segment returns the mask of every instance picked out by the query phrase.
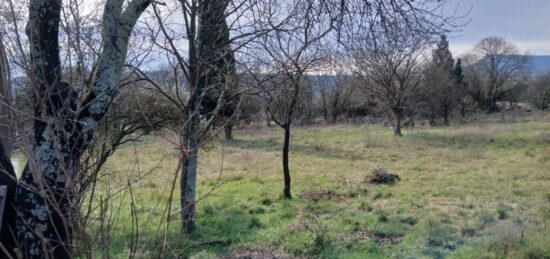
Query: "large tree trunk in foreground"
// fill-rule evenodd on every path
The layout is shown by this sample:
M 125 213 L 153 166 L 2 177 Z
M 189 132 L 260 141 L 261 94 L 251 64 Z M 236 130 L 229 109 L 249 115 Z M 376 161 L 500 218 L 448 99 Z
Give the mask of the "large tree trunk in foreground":
M 70 111 L 74 106 L 74 101 L 71 97 L 71 87 L 61 82 L 61 63 L 60 65 L 58 34 L 62 1 L 32 0 L 29 4 L 29 19 L 26 30 L 30 43 L 30 53 L 32 69 L 32 73 L 29 77 L 33 88 L 35 106 L 34 137 L 31 156 L 24 170 L 16 190 L 15 202 L 17 211 L 17 242 L 25 258 L 42 258 L 50 256 L 61 258 L 70 258 L 70 233 L 68 221 L 71 216 L 70 194 L 66 185 L 68 181 L 67 176 L 78 154 L 70 154 L 75 142 L 75 125 L 71 122 L 74 118 Z
M 2 36 L 0 33 L 0 139 L 3 143 L 5 151 L 8 156 L 11 154 L 12 148 L 13 136 L 11 104 L 12 104 L 12 98 L 10 76 L 10 72 L 7 57 L 2 40 Z
M 15 172 L 12 166 L 8 152 L 5 150 L 4 145 L 1 138 L 0 140 L 0 183 L 7 186 L 7 192 L 5 198 L 7 201 L 4 208 L 2 223 L 0 231 L 0 243 L 4 246 L 7 251 L 0 250 L 0 255 L 5 255 L 6 252 L 10 254 L 13 258 L 15 255 L 13 250 L 16 246 L 16 241 L 15 237 L 16 233 L 16 226 L 15 222 L 16 218 L 16 211 L 13 203 L 14 197 L 17 184 Z
M 116 93 L 116 89 L 125 59 L 130 33 L 138 18 L 148 5 L 149 0 L 135 0 L 129 3 L 123 12 L 122 7 L 123 1 L 115 0 L 107 0 L 103 18 L 103 42 L 102 49 L 88 95 L 83 99 L 79 113 L 75 113 L 76 97 L 74 89 L 66 83 L 62 82 L 58 32 L 62 2 L 58 0 L 30 0 L 29 5 L 29 21 L 27 25 L 32 71 L 29 77 L 34 91 L 35 105 L 34 138 L 31 142 L 31 152 L 21 178 L 17 185 L 15 198 L 7 201 L 7 206 L 14 206 L 17 211 L 15 222 L 3 222 L 8 225 L 15 224 L 17 246 L 5 247 L 9 254 L 15 249 L 20 249 L 23 258 L 70 258 L 73 245 L 71 233 L 71 223 L 74 217 L 75 204 L 71 201 L 73 188 L 76 184 L 73 173 L 77 170 L 80 157 L 92 139 L 98 128 L 99 122 L 108 109 Z
M 291 179 L 289 165 L 289 156 L 290 134 L 290 123 L 286 124 L 288 125 L 284 125 L 284 135 L 283 156 L 282 161 L 283 165 L 284 181 L 284 188 L 283 193 L 286 198 L 292 198 L 291 193 Z
M 10 73 L 7 59 L 1 37 L 0 39 L 0 183 L 7 186 L 6 200 L 11 202 L 14 198 L 16 186 L 17 185 L 15 172 L 12 166 L 10 158 L 12 147 L 13 135 L 11 110 L 11 96 Z M 16 212 L 12 203 L 8 202 L 4 208 L 3 217 L 3 222 L 0 222 L 1 226 L 0 233 L 0 244 L 9 248 L 15 247 L 15 232 L 16 234 L 15 218 Z M 13 251 L 9 251 L 11 256 L 14 256 Z M 0 256 L 5 253 L 0 251 Z

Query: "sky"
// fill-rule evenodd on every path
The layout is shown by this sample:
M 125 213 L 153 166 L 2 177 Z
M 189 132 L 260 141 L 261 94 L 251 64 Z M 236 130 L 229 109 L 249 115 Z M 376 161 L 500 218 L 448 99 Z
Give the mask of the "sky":
M 488 36 L 500 36 L 517 45 L 522 52 L 528 52 L 533 55 L 550 55 L 550 0 L 454 0 L 455 4 L 446 8 L 456 10 L 456 2 L 459 2 L 458 13 L 462 14 L 466 13 L 470 10 L 468 18 L 469 22 L 457 32 L 450 36 L 450 48 L 454 55 L 460 55 L 473 48 L 474 45 L 482 39 Z

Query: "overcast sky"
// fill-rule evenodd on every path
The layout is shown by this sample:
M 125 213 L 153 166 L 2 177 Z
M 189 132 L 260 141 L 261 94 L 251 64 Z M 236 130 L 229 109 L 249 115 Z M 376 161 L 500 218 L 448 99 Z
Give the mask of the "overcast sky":
M 463 27 L 461 32 L 457 32 L 450 40 L 450 46 L 455 55 L 459 55 L 472 48 L 474 44 L 483 38 L 489 36 L 498 36 L 503 37 L 517 45 L 523 51 L 528 51 L 534 55 L 550 55 L 550 0 L 454 0 L 460 2 L 459 12 L 465 13 L 472 7 L 469 17 L 470 23 Z

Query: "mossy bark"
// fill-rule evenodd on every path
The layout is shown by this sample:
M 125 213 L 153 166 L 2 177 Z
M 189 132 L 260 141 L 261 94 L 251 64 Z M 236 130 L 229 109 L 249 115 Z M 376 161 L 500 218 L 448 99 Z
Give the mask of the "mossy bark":
M 58 34 L 62 1 L 56 0 L 30 0 L 29 5 L 29 19 L 26 30 L 29 40 L 32 71 L 29 75 L 34 92 L 35 105 L 34 138 L 31 142 L 31 155 L 16 188 L 15 198 L 7 201 L 7 206 L 16 208 L 17 216 L 4 224 L 16 226 L 16 245 L 4 246 L 9 253 L 18 248 L 24 258 L 70 258 L 73 244 L 71 234 L 71 223 L 74 218 L 74 204 L 71 200 L 73 194 L 70 187 L 77 184 L 73 174 L 78 170 L 79 159 L 97 131 L 101 119 L 107 111 L 116 93 L 117 86 L 125 59 L 130 33 L 138 18 L 149 4 L 149 0 L 135 0 L 129 3 L 123 12 L 121 0 L 108 0 L 105 5 L 103 20 L 103 45 L 90 88 L 90 93 L 78 104 L 75 91 L 70 85 L 62 81 Z

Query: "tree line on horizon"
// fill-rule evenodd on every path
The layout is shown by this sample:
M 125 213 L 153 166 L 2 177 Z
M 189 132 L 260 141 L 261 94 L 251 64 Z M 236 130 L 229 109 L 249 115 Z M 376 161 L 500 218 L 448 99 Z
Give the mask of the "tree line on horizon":
M 164 238 L 174 216 L 178 217 L 182 233 L 195 231 L 195 214 L 197 203 L 197 174 L 200 148 L 212 141 L 221 131 L 231 140 L 233 128 L 243 121 L 261 121 L 281 128 L 284 138 L 282 150 L 283 196 L 291 199 L 290 142 L 293 126 L 313 123 L 320 118 L 327 123 L 336 123 L 343 117 L 389 117 L 393 122 L 394 135 L 399 136 L 405 118 L 427 118 L 431 124 L 449 125 L 455 116 L 465 116 L 469 113 L 500 111 L 501 103 L 528 100 L 541 109 L 549 108 L 550 99 L 548 75 L 528 80 L 528 57 L 503 38 L 489 37 L 479 42 L 469 54 L 456 59 L 451 55 L 446 35 L 461 25 L 462 16 L 443 16 L 438 12 L 451 1 L 429 0 L 364 1 L 298 0 L 196 0 L 165 2 L 142 0 L 108 0 L 87 14 L 82 8 L 83 1 L 32 0 L 27 4 L 9 0 L 0 5 L 10 11 L 1 14 L 0 43 L 0 133 L 0 184 L 8 187 L 0 240 L 2 253 L 14 257 L 21 255 L 25 258 L 66 258 L 78 253 L 92 259 L 95 247 L 89 233 L 100 231 L 108 201 L 96 194 L 97 181 L 108 158 L 122 146 L 152 132 L 167 131 L 178 137 L 170 140 L 179 151 L 177 171 L 171 172 L 180 197 L 176 204 L 168 201 L 165 208 Z M 28 159 L 21 177 L 17 178 L 9 160 L 15 149 Z M 24 83 L 13 93 L 10 74 L 13 70 L 25 74 Z M 159 258 L 166 248 L 165 237 L 159 247 Z

